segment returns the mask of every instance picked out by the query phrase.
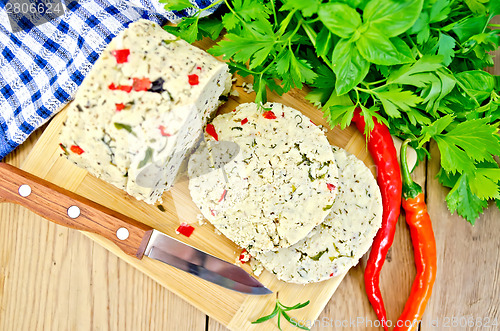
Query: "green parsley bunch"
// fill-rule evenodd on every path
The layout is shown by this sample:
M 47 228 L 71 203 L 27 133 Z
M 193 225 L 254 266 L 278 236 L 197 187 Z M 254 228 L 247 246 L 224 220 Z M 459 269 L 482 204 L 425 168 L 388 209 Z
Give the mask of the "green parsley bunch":
M 341 125 L 342 129 L 350 124 L 355 108 L 359 107 L 367 123 L 367 132 L 373 128 L 373 116 L 387 125 L 392 133 L 402 139 L 411 138 L 421 160 L 425 157 L 431 138 L 436 142 L 441 154 L 441 169 L 438 175 L 438 182 L 451 189 L 446 198 L 449 210 L 457 213 L 473 224 L 487 206 L 489 200 L 494 199 L 500 209 L 500 169 L 493 156 L 500 154 L 500 141 L 498 130 L 500 115 L 499 78 L 482 70 L 494 64 L 490 52 L 496 50 L 500 43 L 498 26 L 490 22 L 494 16 L 500 14 L 500 0 L 343 0 L 333 1 L 311 0 L 220 0 L 209 6 L 221 5 L 223 11 L 206 18 L 200 18 L 205 9 L 198 9 L 194 16 L 185 19 L 176 27 L 165 27 L 171 32 L 190 42 L 206 37 L 217 39 L 225 28 L 226 34 L 209 52 L 228 60 L 231 68 L 242 76 L 253 76 L 256 102 L 265 102 L 267 89 L 282 94 L 295 87 L 302 88 L 305 83 L 313 89 L 306 98 L 322 110 L 331 126 Z M 159 0 L 166 3 L 166 9 L 175 10 L 194 6 L 187 0 Z

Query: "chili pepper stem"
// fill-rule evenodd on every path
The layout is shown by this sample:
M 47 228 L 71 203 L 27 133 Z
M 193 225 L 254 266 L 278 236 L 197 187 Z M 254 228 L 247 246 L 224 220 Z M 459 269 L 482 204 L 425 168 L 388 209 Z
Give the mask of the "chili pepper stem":
M 421 186 L 416 183 L 412 180 L 407 161 L 407 147 L 411 139 L 406 139 L 403 143 L 401 147 L 400 158 L 402 178 L 403 178 L 403 199 L 416 198 L 419 194 L 423 193 Z

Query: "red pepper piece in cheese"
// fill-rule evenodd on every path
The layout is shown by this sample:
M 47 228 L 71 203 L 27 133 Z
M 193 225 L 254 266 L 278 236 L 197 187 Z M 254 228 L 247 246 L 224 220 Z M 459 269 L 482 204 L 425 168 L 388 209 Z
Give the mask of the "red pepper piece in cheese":
M 80 147 L 76 145 L 72 145 L 70 148 L 70 149 L 72 152 L 77 154 L 80 155 L 84 153 L 84 150 Z
M 115 103 L 116 111 L 120 111 L 124 109 L 125 107 L 126 106 L 122 103 L 117 103 L 116 105 Z
M 195 229 L 194 227 L 184 222 L 180 224 L 180 226 L 176 229 L 176 233 L 179 234 L 181 234 L 187 237 L 190 237 L 194 231 Z
M 213 137 L 217 142 L 218 140 L 218 135 L 213 124 L 209 123 L 211 124 L 207 124 L 206 129 L 206 133 Z
M 128 61 L 128 57 L 130 54 L 130 50 L 128 49 L 123 49 L 119 50 L 115 50 L 111 51 L 111 53 L 116 59 L 117 64 L 129 62 Z
M 132 86 L 126 85 L 119 85 L 117 86 L 113 83 L 112 83 L 107 87 L 111 90 L 119 90 L 124 91 L 128 93 L 131 92 L 132 88 Z
M 246 118 L 245 118 L 241 120 L 241 125 L 243 125 L 247 123 L 248 123 L 248 119 Z
M 240 254 L 239 258 L 238 258 L 241 263 L 243 264 L 249 261 L 251 257 L 249 253 L 248 253 L 246 249 L 243 249 Z
M 132 86 L 134 91 L 146 91 L 150 88 L 152 84 L 149 78 L 143 78 L 141 79 L 137 78 L 133 78 L 133 84 Z
M 328 183 L 327 184 L 327 188 L 331 191 L 332 191 L 337 187 L 335 185 Z
M 221 197 L 218 202 L 220 203 L 220 202 L 224 200 L 227 193 L 227 189 L 226 191 L 225 188 L 221 196 Z
M 188 75 L 188 81 L 191 86 L 198 85 L 199 83 L 199 78 L 197 74 L 191 74 L 193 75 Z
M 277 118 L 275 114 L 271 111 L 267 111 L 263 113 L 263 117 L 267 119 L 275 119 Z
M 172 135 L 164 130 L 167 129 L 162 125 L 160 125 L 159 128 L 160 131 L 162 136 L 170 137 Z

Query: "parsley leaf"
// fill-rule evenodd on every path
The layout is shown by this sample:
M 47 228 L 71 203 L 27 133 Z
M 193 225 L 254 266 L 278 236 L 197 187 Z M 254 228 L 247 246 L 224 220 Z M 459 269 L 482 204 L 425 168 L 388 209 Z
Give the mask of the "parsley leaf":
M 400 110 L 407 112 L 411 112 L 413 107 L 415 107 L 424 100 L 416 95 L 411 91 L 400 88 L 394 87 L 390 87 L 389 89 L 380 92 L 376 92 L 377 97 L 379 98 L 383 105 L 385 111 L 388 116 L 393 117 L 401 117 Z
M 475 221 L 488 205 L 488 202 L 477 197 L 469 188 L 469 179 L 467 173 L 463 173 L 459 178 L 455 185 L 446 197 L 449 209 L 451 213 L 456 212 L 472 224 L 476 222 Z
M 500 139 L 497 134 L 498 130 L 497 125 L 489 125 L 487 119 L 476 119 L 460 123 L 455 128 L 444 134 L 438 134 L 433 137 L 437 142 L 441 152 L 442 167 L 451 172 L 460 171 L 474 172 L 474 162 L 488 161 L 493 162 L 493 155 L 500 155 Z

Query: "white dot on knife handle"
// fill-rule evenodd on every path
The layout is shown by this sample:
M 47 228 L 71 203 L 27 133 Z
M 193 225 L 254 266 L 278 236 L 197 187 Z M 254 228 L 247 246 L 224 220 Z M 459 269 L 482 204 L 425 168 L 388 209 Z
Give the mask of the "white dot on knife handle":
M 70 206 L 67 211 L 68 216 L 73 219 L 78 218 L 76 217 L 80 216 L 80 208 L 76 206 Z
M 129 236 L 129 232 L 126 228 L 122 227 L 118 229 L 116 233 L 117 238 L 121 240 L 126 240 Z
M 20 186 L 18 190 L 20 196 L 24 197 L 28 197 L 31 193 L 31 187 L 29 185 L 25 184 L 24 184 Z

